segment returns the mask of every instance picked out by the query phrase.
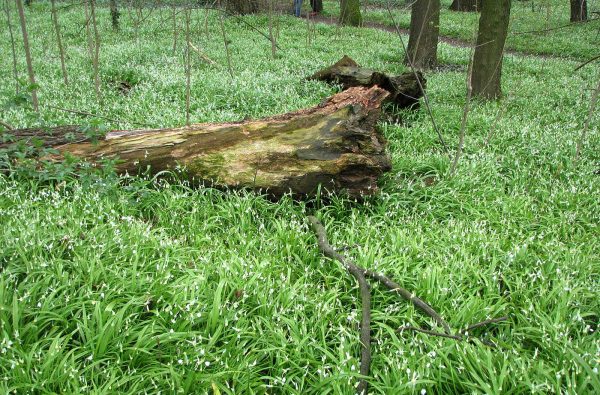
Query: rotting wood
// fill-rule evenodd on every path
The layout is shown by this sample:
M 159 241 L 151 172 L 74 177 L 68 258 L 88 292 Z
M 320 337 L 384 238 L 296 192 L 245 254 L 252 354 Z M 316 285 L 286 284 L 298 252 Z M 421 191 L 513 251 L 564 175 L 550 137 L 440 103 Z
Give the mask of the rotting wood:
M 384 73 L 359 66 L 352 58 L 345 56 L 331 66 L 317 72 L 308 78 L 310 80 L 317 80 L 341 85 L 343 89 L 359 86 L 369 87 L 377 85 L 390 93 L 388 100 L 402 108 L 409 108 L 418 105 L 420 99 L 423 95 L 423 91 L 419 85 L 418 77 L 424 90 L 425 88 L 426 80 L 420 72 L 415 73 L 411 72 L 406 73 L 396 76 L 390 76 Z
M 45 159 L 60 161 L 67 154 L 97 163 L 104 158 L 119 158 L 116 168 L 119 173 L 135 174 L 150 167 L 152 173 L 177 169 L 187 178 L 221 186 L 261 190 L 276 198 L 289 192 L 304 197 L 315 196 L 320 186 L 324 190 L 346 194 L 354 199 L 377 192 L 377 181 L 380 175 L 391 169 L 390 159 L 385 150 L 386 143 L 376 127 L 381 111 L 381 105 L 389 93 L 377 87 L 368 88 L 356 87 L 334 95 L 315 107 L 260 120 L 232 123 L 202 124 L 155 130 L 132 130 L 112 131 L 95 143 L 87 140 L 77 127 L 62 127 L 51 129 L 24 129 L 10 132 L 18 140 L 36 138 L 43 146 L 55 148 L 59 153 Z M 0 143 L 0 148 L 6 148 L 9 143 Z

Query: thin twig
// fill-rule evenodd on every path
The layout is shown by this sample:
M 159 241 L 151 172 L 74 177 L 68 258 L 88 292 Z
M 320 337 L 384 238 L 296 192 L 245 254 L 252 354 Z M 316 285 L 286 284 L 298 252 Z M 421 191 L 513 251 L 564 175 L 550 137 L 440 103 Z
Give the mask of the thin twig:
M 469 332 L 475 329 L 492 324 L 508 321 L 508 317 L 504 316 L 505 317 L 500 317 L 498 318 L 485 320 L 471 325 L 465 329 L 460 331 L 459 333 L 464 334 Z
M 462 336 L 455 335 L 434 331 L 420 328 L 412 326 L 405 326 L 399 328 L 398 331 L 401 332 L 408 330 L 422 333 L 427 334 L 433 336 L 448 338 L 460 341 L 464 340 Z
M 121 124 L 127 123 L 144 127 L 149 127 L 149 125 L 136 122 L 132 121 L 125 121 L 114 119 L 104 116 L 83 111 L 77 110 L 68 109 L 50 105 L 45 104 L 43 107 L 53 108 L 54 109 L 75 114 L 85 116 L 100 118 L 109 121 Z
M 513 32 L 510 34 L 515 35 L 531 34 L 538 33 L 543 33 L 558 30 L 565 28 L 573 27 L 574 26 L 583 23 L 588 23 L 600 19 L 598 18 L 595 18 L 584 21 L 572 22 L 571 23 L 552 28 L 537 30 L 518 32 Z
M 249 23 L 239 16 L 225 9 L 221 9 L 214 7 L 200 7 L 203 8 L 208 9 L 220 12 L 232 17 L 238 21 L 241 22 L 264 37 L 268 40 L 271 41 L 270 37 L 256 27 Z M 281 50 L 281 49 L 276 42 L 275 44 L 274 44 L 277 49 Z

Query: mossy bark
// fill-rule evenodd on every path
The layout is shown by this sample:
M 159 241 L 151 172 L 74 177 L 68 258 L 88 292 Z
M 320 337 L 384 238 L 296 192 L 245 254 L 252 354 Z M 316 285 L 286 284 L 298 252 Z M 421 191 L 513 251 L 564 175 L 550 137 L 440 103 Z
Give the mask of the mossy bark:
M 495 99 L 501 96 L 501 77 L 504 47 L 508 31 L 510 16 L 511 0 L 495 0 L 493 1 L 483 1 L 476 46 L 473 58 L 472 73 L 470 80 L 470 84 L 472 91 L 472 96 L 487 100 Z
M 360 26 L 362 25 L 362 17 L 360 9 L 360 4 L 359 0 L 340 0 L 340 15 L 339 22 L 341 25 Z
M 276 198 L 288 192 L 298 196 L 314 196 L 320 186 L 325 190 L 342 193 L 355 198 L 376 193 L 378 176 L 390 169 L 390 160 L 385 151 L 386 142 L 375 128 L 380 116 L 382 102 L 387 98 L 389 92 L 377 87 L 367 88 L 355 87 L 333 96 L 317 106 L 311 108 L 260 120 L 236 123 L 200 124 L 184 127 L 155 130 L 131 130 L 110 132 L 98 142 L 83 141 L 69 142 L 65 134 L 78 131 L 77 127 L 64 127 L 53 130 L 49 135 L 47 130 L 27 129 L 10 132 L 20 141 L 34 138 L 47 147 L 54 147 L 59 153 L 45 159 L 60 161 L 68 154 L 92 162 L 99 162 L 104 158 L 118 158 L 117 170 L 121 173 L 133 174 L 149 168 L 153 174 L 166 170 L 180 171 L 181 175 L 195 181 L 236 188 L 247 188 L 265 191 Z M 8 143 L 0 143 L 0 148 L 6 148 Z M 80 133 L 74 139 L 82 137 Z

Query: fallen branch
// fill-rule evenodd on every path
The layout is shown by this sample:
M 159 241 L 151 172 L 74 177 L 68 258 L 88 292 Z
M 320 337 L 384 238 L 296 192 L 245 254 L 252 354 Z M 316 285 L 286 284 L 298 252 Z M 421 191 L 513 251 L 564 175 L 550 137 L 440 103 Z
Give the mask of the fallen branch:
M 345 269 L 356 278 L 360 288 L 362 307 L 362 316 L 360 328 L 361 352 L 361 365 L 360 372 L 362 377 L 357 390 L 358 394 L 366 394 L 368 387 L 365 377 L 369 375 L 371 359 L 370 342 L 370 332 L 371 314 L 370 310 L 371 298 L 369 286 L 365 278 L 370 278 L 377 281 L 389 289 L 393 291 L 435 320 L 437 324 L 444 328 L 444 332 L 440 332 L 411 326 L 405 326 L 398 329 L 400 332 L 408 330 L 434 336 L 452 339 L 457 341 L 470 340 L 469 331 L 485 326 L 507 321 L 508 317 L 489 319 L 469 326 L 453 335 L 450 327 L 442 317 L 428 304 L 384 275 L 360 267 L 341 254 L 329 244 L 324 226 L 315 216 L 308 216 L 308 220 L 316 236 L 319 249 L 325 256 L 333 260 L 340 262 Z M 495 343 L 482 339 L 478 340 L 491 347 L 496 347 Z
M 369 375 L 371 360 L 370 340 L 371 338 L 370 330 L 371 312 L 370 302 L 371 300 L 370 289 L 365 277 L 365 271 L 348 260 L 342 255 L 335 251 L 335 249 L 329 244 L 324 227 L 317 218 L 309 215 L 308 219 L 313 229 L 317 236 L 317 241 L 319 248 L 323 254 L 331 259 L 339 261 L 349 273 L 355 277 L 359 284 L 361 296 L 362 308 L 362 315 L 360 328 L 361 352 L 361 357 L 360 374 L 365 377 Z M 357 388 L 357 393 L 365 395 L 368 391 L 368 384 L 365 378 L 362 377 Z
M 582 63 L 575 68 L 574 71 L 577 71 L 582 68 L 588 64 L 593 62 L 596 60 L 600 59 L 600 55 L 597 55 L 593 57 Z

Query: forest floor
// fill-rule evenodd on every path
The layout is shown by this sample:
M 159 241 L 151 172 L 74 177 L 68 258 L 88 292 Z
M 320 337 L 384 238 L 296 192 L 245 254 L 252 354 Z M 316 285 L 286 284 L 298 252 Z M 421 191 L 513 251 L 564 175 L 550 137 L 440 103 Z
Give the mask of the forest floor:
M 435 327 L 431 320 L 381 287 L 373 286 L 371 392 L 376 394 L 473 393 L 600 393 L 600 296 L 597 284 L 600 277 L 600 138 L 598 113 L 593 114 L 579 160 L 573 160 L 600 71 L 598 62 L 573 70 L 596 51 L 594 26 L 587 24 L 565 54 L 565 42 L 535 35 L 529 38 L 533 53 L 554 55 L 550 59 L 509 54 L 503 64 L 503 99 L 487 103 L 473 101 L 467 122 L 464 154 L 454 175 L 448 174 L 466 102 L 466 71 L 471 50 L 440 42 L 438 56 L 441 68 L 425 74 L 432 114 L 452 153 L 444 152 L 424 106 L 415 111 L 394 111 L 378 125 L 388 141 L 393 170 L 380 180 L 381 193 L 360 203 L 336 195 L 299 203 L 287 197 L 275 203 L 256 193 L 194 188 L 184 181 L 144 175 L 117 177 L 110 169 L 76 168 L 69 163 L 32 169 L 0 151 L 0 393 L 233 393 L 352 394 L 358 381 L 360 301 L 354 279 L 336 263 L 323 258 L 306 218 L 310 213 L 322 219 L 332 244 L 361 266 L 384 273 L 431 304 L 457 330 L 490 318 L 508 315 L 508 321 L 474 331 L 476 337 L 496 343 L 494 349 L 477 340 L 464 342 L 399 330 L 404 325 Z M 14 82 L 8 24 L 0 24 L 0 120 L 18 128 L 78 124 L 91 130 L 178 126 L 185 123 L 184 32 L 180 13 L 173 30 L 171 9 L 142 10 L 143 23 L 134 23 L 140 15 L 123 9 L 120 32 L 112 31 L 107 7 L 98 8 L 100 98 L 94 92 L 93 66 L 87 46 L 84 10 L 80 4 L 61 9 L 59 15 L 70 85 L 64 85 L 48 3 L 35 2 L 26 11 L 41 112 L 32 112 L 21 41 L 16 40 L 18 83 Z M 191 122 L 221 122 L 264 117 L 316 105 L 339 89 L 305 78 L 347 54 L 366 67 L 394 74 L 406 71 L 398 35 L 387 31 L 314 24 L 288 16 L 274 18 L 280 50 L 272 57 L 271 43 L 247 24 L 267 33 L 270 19 L 264 15 L 222 19 L 218 12 L 196 9 L 191 14 L 192 41 L 214 64 L 192 54 Z M 448 31 L 462 24 L 473 27 L 472 15 L 462 14 L 442 20 L 442 34 L 453 37 Z M 61 109 L 80 110 L 97 116 L 84 116 Z M 13 6 L 13 34 L 19 34 Z M 511 49 L 527 50 L 519 40 Z

